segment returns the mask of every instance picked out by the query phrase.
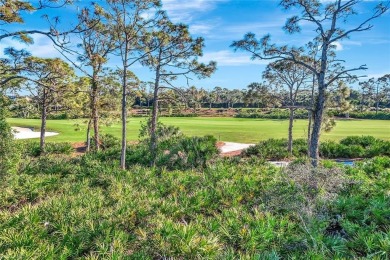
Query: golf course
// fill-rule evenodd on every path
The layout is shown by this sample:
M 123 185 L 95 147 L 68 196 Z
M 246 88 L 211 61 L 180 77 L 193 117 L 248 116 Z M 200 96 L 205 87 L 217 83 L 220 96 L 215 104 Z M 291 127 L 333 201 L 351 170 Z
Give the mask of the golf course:
M 189 136 L 197 136 L 212 135 L 221 141 L 227 141 L 245 143 L 255 143 L 259 141 L 274 138 L 287 138 L 288 120 L 253 119 L 237 118 L 181 117 L 162 117 L 161 122 L 167 125 L 173 125 L 179 127 L 183 133 Z M 390 140 L 390 122 L 386 120 L 337 120 L 336 125 L 331 131 L 322 133 L 322 140 L 339 140 L 348 136 L 359 136 L 370 135 L 383 140 Z M 86 126 L 85 120 L 78 119 L 76 120 L 47 120 L 47 131 L 59 132 L 59 136 L 47 137 L 47 142 L 79 142 L 85 140 Z M 128 140 L 137 140 L 141 124 L 146 122 L 146 118 L 136 118 L 128 118 Z M 39 132 L 40 120 L 36 119 L 8 118 L 7 121 L 11 126 L 26 127 L 33 128 Z M 307 120 L 295 120 L 293 130 L 294 138 L 306 138 L 307 134 Z M 102 126 L 101 130 L 102 134 L 111 134 L 117 137 L 121 136 L 121 124 L 118 122 L 108 126 Z

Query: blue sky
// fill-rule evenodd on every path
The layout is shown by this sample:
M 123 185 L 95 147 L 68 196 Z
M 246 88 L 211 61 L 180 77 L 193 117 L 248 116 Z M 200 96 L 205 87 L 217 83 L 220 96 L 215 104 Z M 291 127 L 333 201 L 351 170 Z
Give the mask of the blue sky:
M 200 80 L 195 80 L 190 83 L 196 86 L 211 89 L 217 86 L 229 88 L 245 88 L 249 83 L 261 81 L 261 75 L 267 63 L 266 61 L 252 61 L 246 52 L 235 52 L 229 47 L 232 41 L 241 39 L 246 32 L 254 32 L 258 37 L 270 33 L 273 42 L 301 46 L 313 38 L 314 33 L 312 27 L 304 26 L 301 33 L 293 35 L 286 34 L 282 29 L 286 19 L 297 12 L 296 10 L 285 11 L 278 5 L 279 1 L 274 0 L 163 0 L 163 7 L 174 22 L 182 22 L 188 24 L 193 35 L 205 38 L 206 47 L 201 61 L 215 60 L 218 64 L 218 70 L 211 78 Z M 357 73 L 371 77 L 377 77 L 390 72 L 390 12 L 371 23 L 374 27 L 369 31 L 352 34 L 350 39 L 339 42 L 337 48 L 337 54 L 340 59 L 346 60 L 345 64 L 347 68 L 355 67 L 364 64 L 368 65 L 368 70 Z M 33 55 L 44 57 L 60 57 L 48 39 L 42 36 L 34 36 L 35 44 L 31 46 L 26 46 L 20 43 L 7 39 L 0 42 L 0 50 L 11 45 L 17 48 L 25 48 L 31 51 Z M 367 16 L 378 1 L 366 0 L 358 5 L 358 14 L 348 21 L 345 27 L 349 28 L 356 24 Z M 77 7 L 57 9 L 50 15 L 59 15 L 62 20 L 62 25 L 66 27 L 75 22 L 74 17 Z M 14 26 L 27 29 L 44 28 L 45 24 L 41 17 L 41 13 L 37 12 L 25 16 L 27 24 Z M 152 74 L 146 69 L 138 66 L 133 69 L 140 79 L 147 81 L 152 80 Z M 110 65 L 115 67 L 115 60 L 112 58 Z M 79 1 L 80 5 L 88 3 L 88 1 Z M 182 85 L 183 81 L 177 81 L 177 85 Z

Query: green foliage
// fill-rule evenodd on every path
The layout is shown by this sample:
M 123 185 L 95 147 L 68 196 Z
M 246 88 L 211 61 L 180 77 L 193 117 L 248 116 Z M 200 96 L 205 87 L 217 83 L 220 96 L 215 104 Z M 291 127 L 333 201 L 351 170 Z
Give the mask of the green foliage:
M 16 172 L 20 158 L 21 154 L 17 149 L 14 143 L 13 136 L 11 132 L 11 128 L 6 121 L 6 110 L 5 108 L 8 101 L 5 96 L 0 93 L 0 177 L 4 176 L 3 175 Z
M 350 136 L 340 140 L 340 143 L 333 141 L 325 141 L 320 143 L 319 153 L 322 158 L 330 159 L 345 158 L 371 158 L 377 156 L 390 156 L 390 142 L 378 139 L 371 136 Z M 242 155 L 245 157 L 255 156 L 269 160 L 282 160 L 290 157 L 287 150 L 287 139 L 270 139 L 265 141 L 262 141 L 254 146 L 252 146 L 245 150 Z M 307 141 L 304 139 L 293 140 L 293 156 L 296 158 L 305 157 L 307 154 Z
M 47 143 L 45 147 L 45 153 L 48 154 L 63 154 L 67 155 L 71 154 L 74 150 L 71 144 L 66 142 L 60 142 L 58 143 Z M 24 156 L 29 156 L 36 157 L 41 155 L 41 151 L 40 146 L 38 142 L 30 141 L 23 141 L 25 142 L 20 142 Z
M 366 119 L 385 120 L 390 120 L 390 112 L 382 111 L 374 112 L 376 111 L 368 111 L 364 112 L 349 112 L 348 115 L 351 118 L 362 119 Z M 332 113 L 336 116 L 344 116 L 344 115 L 336 111 L 332 111 Z
M 273 160 L 282 160 L 290 157 L 287 150 L 288 140 L 286 139 L 270 139 L 265 141 L 262 141 L 254 146 L 252 146 L 245 150 L 242 155 L 245 156 L 256 156 L 264 159 Z M 307 156 L 307 144 L 306 140 L 302 139 L 293 140 L 293 156 L 297 157 Z
M 100 136 L 100 141 L 99 139 L 100 144 L 100 148 L 103 150 L 112 149 L 119 149 L 120 147 L 120 139 L 116 137 L 111 134 L 104 134 Z M 93 137 L 92 137 L 90 141 L 91 143 L 91 147 L 94 147 L 95 141 Z
M 254 109 L 249 109 L 245 110 L 240 110 L 240 112 L 234 117 L 241 118 L 252 118 L 271 119 L 289 119 L 290 115 L 290 113 L 288 109 L 274 109 L 270 110 Z M 299 109 L 298 109 L 294 111 L 294 119 L 306 119 L 308 118 L 308 114 L 307 110 Z
M 358 158 L 362 157 L 367 158 L 371 158 L 377 156 L 390 155 L 390 142 L 378 139 L 371 136 L 352 136 L 341 139 L 339 144 L 333 141 L 327 141 L 320 144 L 320 156 L 327 158 Z
M 161 257 L 191 259 L 346 259 L 377 256 L 381 259 L 389 258 L 389 198 L 387 194 L 389 187 L 390 158 L 380 157 L 359 164 L 354 168 L 343 168 L 331 167 L 314 169 L 299 161 L 292 167 L 280 170 L 257 160 L 238 161 L 230 158 L 218 160 L 200 172 L 191 170 L 163 171 L 157 177 L 154 169 L 141 166 L 132 166 L 126 171 L 119 170 L 116 162 L 108 157 L 100 158 L 94 153 L 77 158 L 56 155 L 29 159 L 17 175 L 8 175 L 0 185 L 0 251 L 1 258 L 49 259 L 74 258 L 152 259 Z M 108 149 L 99 154 L 108 154 L 114 149 Z M 339 230 L 329 228 L 337 225 Z

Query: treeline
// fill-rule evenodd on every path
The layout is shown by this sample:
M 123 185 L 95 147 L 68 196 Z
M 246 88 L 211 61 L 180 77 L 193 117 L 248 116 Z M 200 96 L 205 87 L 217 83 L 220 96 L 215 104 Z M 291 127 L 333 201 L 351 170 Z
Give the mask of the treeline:
M 204 115 L 201 110 L 208 109 L 237 109 L 237 113 L 232 113 L 238 117 L 252 117 L 259 118 L 268 114 L 262 112 L 272 109 L 282 109 L 290 106 L 284 90 L 278 91 L 269 83 L 252 83 L 244 88 L 231 90 L 226 88 L 216 87 L 211 90 L 193 87 L 187 88 L 181 88 L 180 92 L 168 91 L 163 92 L 165 99 L 160 101 L 160 107 L 163 115 L 178 116 L 184 115 L 195 116 L 191 114 Z M 330 114 L 339 117 L 346 117 L 366 119 L 390 119 L 390 94 L 388 86 L 384 86 L 377 92 L 363 87 L 359 89 L 347 88 L 342 102 L 339 90 L 331 91 L 329 99 L 332 101 L 329 106 Z M 39 118 L 39 100 L 33 96 L 12 96 L 10 106 L 11 116 L 23 118 Z M 83 104 L 78 100 L 78 106 L 66 104 L 73 98 L 69 96 L 67 100 L 57 100 L 52 106 L 54 111 L 48 118 L 57 119 L 85 118 L 87 109 L 79 109 L 79 106 L 86 108 L 88 104 L 88 99 L 84 97 Z M 137 110 L 134 115 L 148 115 L 153 103 L 153 94 L 145 88 L 135 90 L 129 101 L 129 111 Z M 101 114 L 109 113 L 119 116 L 120 110 L 120 95 L 112 92 L 107 96 L 101 95 L 100 100 Z M 306 88 L 298 93 L 295 104 L 298 109 L 309 109 L 311 94 Z M 365 86 L 368 82 L 362 81 L 359 86 Z M 386 75 L 376 81 L 379 82 L 389 76 Z M 304 118 L 296 113 L 294 118 Z M 282 115 L 279 119 L 286 119 L 289 117 Z M 374 79 L 370 79 L 369 82 L 375 82 Z M 212 112 L 206 115 L 214 116 Z

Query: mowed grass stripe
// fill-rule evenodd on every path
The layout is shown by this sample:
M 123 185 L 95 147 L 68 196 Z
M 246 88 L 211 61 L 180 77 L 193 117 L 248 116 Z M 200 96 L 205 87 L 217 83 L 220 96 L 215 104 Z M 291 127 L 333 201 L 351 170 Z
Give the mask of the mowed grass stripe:
M 164 124 L 178 126 L 187 135 L 194 136 L 213 135 L 218 139 L 222 141 L 227 141 L 247 143 L 252 143 L 271 138 L 287 138 L 288 120 L 251 119 L 233 118 L 209 118 L 205 117 L 187 118 L 183 117 L 175 118 L 160 118 Z M 322 140 L 339 140 L 347 136 L 355 136 L 370 135 L 381 139 L 390 140 L 390 121 L 382 120 L 337 120 L 337 125 L 331 132 L 322 134 Z M 48 137 L 47 141 L 58 141 L 79 142 L 85 140 L 86 125 L 82 123 L 85 120 L 48 120 L 47 125 L 47 131 L 53 131 L 61 133 L 58 136 Z M 128 140 L 137 140 L 141 123 L 147 120 L 144 118 L 129 118 L 128 127 Z M 38 131 L 40 126 L 40 120 L 36 119 L 29 119 L 11 118 L 7 120 L 12 126 L 33 127 Z M 294 138 L 306 138 L 307 134 L 307 120 L 296 120 L 294 123 Z M 112 134 L 118 138 L 121 134 L 121 128 L 120 121 L 108 127 L 103 125 L 100 132 Z M 78 122 L 81 126 L 81 131 L 74 131 Z

